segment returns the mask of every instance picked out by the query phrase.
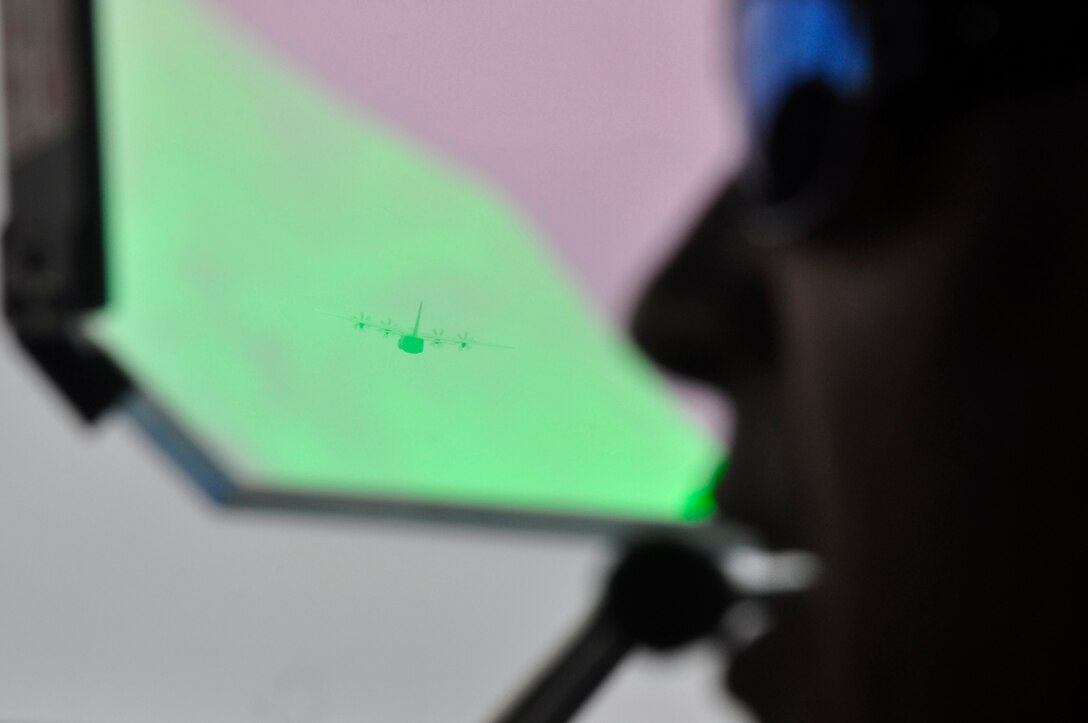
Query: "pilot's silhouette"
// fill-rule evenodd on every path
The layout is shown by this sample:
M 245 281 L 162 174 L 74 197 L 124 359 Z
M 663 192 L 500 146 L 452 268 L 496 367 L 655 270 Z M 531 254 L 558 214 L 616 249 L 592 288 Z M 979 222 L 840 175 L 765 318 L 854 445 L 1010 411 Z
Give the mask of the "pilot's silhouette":
M 1085 709 L 1076 661 L 1084 611 L 1073 591 L 1078 588 L 1084 463 L 1088 312 L 1088 129 L 1083 30 L 1078 4 L 950 1 L 879 2 L 752 0 L 738 3 L 743 73 L 749 96 L 767 104 L 753 112 L 750 160 L 742 176 L 729 182 L 646 294 L 633 324 L 640 344 L 672 371 L 712 382 L 729 392 L 739 416 L 733 459 L 717 493 L 724 513 L 754 523 L 774 545 L 806 545 L 827 563 L 826 580 L 805 604 L 780 612 L 779 625 L 733 661 L 729 682 L 764 722 L 1065 720 Z M 863 83 L 826 71 L 846 63 L 864 73 Z

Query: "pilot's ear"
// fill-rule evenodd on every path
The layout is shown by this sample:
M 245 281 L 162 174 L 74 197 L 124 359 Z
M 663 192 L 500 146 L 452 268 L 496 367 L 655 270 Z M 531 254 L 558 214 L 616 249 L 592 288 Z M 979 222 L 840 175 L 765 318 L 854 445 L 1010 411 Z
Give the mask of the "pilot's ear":
M 773 359 L 774 343 L 769 305 L 760 252 L 744 238 L 740 228 L 739 199 L 734 191 L 727 189 L 710 204 L 689 230 L 675 254 L 651 282 L 635 309 L 630 326 L 635 342 L 652 360 L 674 373 L 698 380 L 728 384 L 732 372 L 742 365 L 765 365 Z

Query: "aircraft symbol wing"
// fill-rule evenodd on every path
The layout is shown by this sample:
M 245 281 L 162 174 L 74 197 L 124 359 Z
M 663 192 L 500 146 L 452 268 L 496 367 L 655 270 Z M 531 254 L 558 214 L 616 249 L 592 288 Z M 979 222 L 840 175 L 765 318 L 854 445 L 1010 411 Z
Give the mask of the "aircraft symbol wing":
M 410 331 L 398 325 L 391 320 L 375 321 L 369 315 L 362 313 L 354 315 L 349 315 L 316 309 L 319 313 L 350 322 L 358 329 L 364 331 L 374 331 L 389 336 L 395 335 L 399 337 L 409 335 Z
M 466 349 L 476 347 L 482 347 L 506 349 L 512 349 L 516 348 L 510 345 L 479 341 L 466 335 L 451 337 L 438 334 L 420 333 L 416 335 L 435 346 Z
M 511 345 L 485 342 L 473 339 L 468 342 L 468 346 L 481 346 L 490 348 L 509 349 L 515 349 L 515 347 Z
M 392 322 L 387 321 L 377 322 L 368 325 L 366 329 L 378 332 L 380 334 L 388 336 L 396 336 L 401 337 L 410 335 L 411 331 Z
M 435 347 L 446 347 L 453 348 L 459 343 L 457 339 L 439 334 L 422 333 L 422 332 L 416 335 Z

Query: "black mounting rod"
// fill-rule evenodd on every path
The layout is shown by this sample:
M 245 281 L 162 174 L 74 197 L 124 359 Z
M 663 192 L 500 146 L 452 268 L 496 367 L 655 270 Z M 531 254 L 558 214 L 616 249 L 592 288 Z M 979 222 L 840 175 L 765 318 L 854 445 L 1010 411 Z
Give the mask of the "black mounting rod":
M 581 630 L 493 723 L 561 723 L 569 720 L 631 650 L 644 646 L 659 651 L 673 650 L 713 633 L 727 611 L 739 598 L 708 554 L 668 540 L 642 543 L 628 549 L 610 576 L 603 599 Z

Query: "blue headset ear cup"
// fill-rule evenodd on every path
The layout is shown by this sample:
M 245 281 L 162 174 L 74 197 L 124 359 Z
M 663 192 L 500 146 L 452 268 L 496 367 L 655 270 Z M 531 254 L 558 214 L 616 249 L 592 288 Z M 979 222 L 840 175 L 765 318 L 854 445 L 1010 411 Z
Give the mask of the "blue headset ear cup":
M 850 181 L 860 149 L 857 142 L 864 129 L 877 74 L 869 16 L 851 0 L 748 0 L 741 15 L 741 73 L 753 130 L 749 161 L 740 179 L 739 190 L 751 202 L 753 229 L 765 245 L 782 245 L 820 225 L 836 210 Z

